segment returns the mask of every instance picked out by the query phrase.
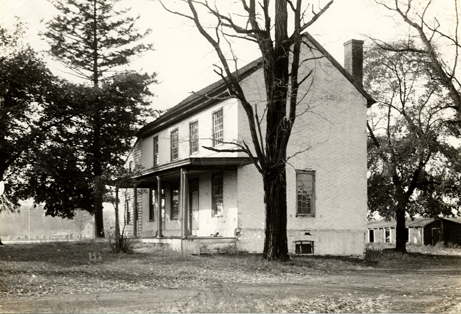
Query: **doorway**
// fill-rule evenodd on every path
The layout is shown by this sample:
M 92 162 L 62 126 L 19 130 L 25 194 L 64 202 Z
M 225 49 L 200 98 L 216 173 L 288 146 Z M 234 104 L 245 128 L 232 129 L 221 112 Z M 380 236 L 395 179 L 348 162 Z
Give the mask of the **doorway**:
M 194 179 L 189 182 L 189 197 L 190 211 L 189 209 L 190 217 L 190 226 L 189 226 L 192 235 L 196 236 L 199 228 L 199 183 L 198 179 Z

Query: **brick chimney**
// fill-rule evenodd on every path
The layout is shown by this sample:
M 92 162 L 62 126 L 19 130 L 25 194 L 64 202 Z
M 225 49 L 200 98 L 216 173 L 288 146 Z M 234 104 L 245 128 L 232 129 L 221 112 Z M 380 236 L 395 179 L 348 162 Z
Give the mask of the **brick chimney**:
M 356 82 L 361 86 L 363 86 L 363 45 L 364 41 L 360 40 L 352 39 L 344 43 L 344 67 L 347 72 L 352 75 Z

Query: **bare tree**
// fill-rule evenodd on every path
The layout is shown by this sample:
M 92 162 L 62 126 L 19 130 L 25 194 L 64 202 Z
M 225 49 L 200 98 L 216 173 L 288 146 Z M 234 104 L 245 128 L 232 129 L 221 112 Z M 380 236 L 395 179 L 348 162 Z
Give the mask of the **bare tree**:
M 221 66 L 217 66 L 216 72 L 225 83 L 231 96 L 239 100 L 246 114 L 250 129 L 252 145 L 245 142 L 235 143 L 235 149 L 217 150 L 221 151 L 244 152 L 249 155 L 263 179 L 266 218 L 265 225 L 265 241 L 263 254 L 265 259 L 288 260 L 287 229 L 286 176 L 287 146 L 297 114 L 297 106 L 301 97 L 298 92 L 299 86 L 311 76 L 312 72 L 303 76 L 297 71 L 304 61 L 301 56 L 303 41 L 303 32 L 319 18 L 332 4 L 333 0 L 317 11 L 304 1 L 276 0 L 273 4 L 269 1 L 241 0 L 239 9 L 242 11 L 229 14 L 221 13 L 216 1 L 212 4 L 205 0 L 182 0 L 187 4 L 189 13 L 174 12 L 161 3 L 169 12 L 180 15 L 193 21 L 199 32 L 212 46 L 218 55 Z M 260 50 L 265 83 L 265 98 L 252 102 L 242 87 L 238 69 L 233 71 L 232 63 L 238 63 L 233 51 L 230 60 L 226 55 L 226 50 L 234 39 L 243 39 L 256 44 Z M 216 24 L 210 28 L 204 21 L 203 12 L 215 18 Z M 256 102 L 263 102 L 265 106 L 262 114 Z M 264 136 L 262 124 L 265 117 L 265 133 Z M 238 1 L 232 9 L 236 9 Z
M 374 0 L 379 4 L 396 13 L 416 34 L 413 39 L 408 41 L 407 47 L 397 47 L 375 40 L 383 48 L 399 52 L 415 52 L 424 53 L 430 60 L 429 64 L 432 72 L 441 85 L 447 89 L 452 103 L 452 107 L 457 110 L 457 122 L 461 123 L 461 96 L 460 92 L 461 84 L 457 77 L 459 54 L 461 46 L 459 39 L 459 13 L 460 5 L 457 0 L 446 1 L 444 0 L 421 0 L 417 1 L 409 0 Z M 450 6 L 444 9 L 444 14 L 451 14 L 450 17 L 441 22 L 437 10 L 441 8 L 443 4 L 450 4 Z

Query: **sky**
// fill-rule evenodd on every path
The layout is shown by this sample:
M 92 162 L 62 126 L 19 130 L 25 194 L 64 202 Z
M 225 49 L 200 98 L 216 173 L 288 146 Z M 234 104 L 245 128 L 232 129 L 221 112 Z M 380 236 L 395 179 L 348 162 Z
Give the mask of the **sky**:
M 137 25 L 141 31 L 150 28 L 152 32 L 146 40 L 154 44 L 154 51 L 147 53 L 133 61 L 130 67 L 134 70 L 157 74 L 158 84 L 151 87 L 155 97 L 152 101 L 152 107 L 156 109 L 166 109 L 174 106 L 193 92 L 199 90 L 220 78 L 213 71 L 213 64 L 217 63 L 217 57 L 210 45 L 205 41 L 189 21 L 165 11 L 158 0 L 122 0 L 121 5 L 131 8 L 131 14 L 141 15 Z M 399 19 L 384 8 L 376 4 L 374 0 L 336 0 L 329 10 L 308 30 L 333 56 L 339 63 L 343 65 L 343 43 L 351 39 L 360 39 L 365 41 L 365 46 L 369 41 L 368 36 L 390 41 L 404 33 L 409 29 L 398 25 Z M 6 27 L 11 26 L 16 16 L 29 24 L 29 40 L 32 46 L 39 50 L 47 50 L 47 45 L 38 33 L 45 30 L 45 24 L 56 12 L 53 6 L 46 0 L 0 0 L 0 23 Z M 237 48 L 239 55 L 239 67 L 260 57 L 254 46 L 242 45 Z M 56 74 L 69 79 L 74 79 L 68 75 L 54 62 L 50 66 Z M 180 3 L 174 0 L 163 0 L 167 5 L 178 10 Z M 311 0 L 317 8 L 327 2 L 326 0 Z M 218 4 L 233 0 L 217 0 Z M 440 4 L 451 0 L 438 0 Z

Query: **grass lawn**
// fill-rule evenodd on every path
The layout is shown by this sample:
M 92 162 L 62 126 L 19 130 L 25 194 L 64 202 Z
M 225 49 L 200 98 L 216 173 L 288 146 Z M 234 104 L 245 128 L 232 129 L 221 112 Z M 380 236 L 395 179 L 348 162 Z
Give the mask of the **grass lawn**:
M 290 263 L 266 262 L 259 255 L 237 254 L 190 256 L 185 257 L 165 247 L 137 244 L 133 254 L 112 254 L 106 242 L 66 242 L 60 243 L 11 244 L 0 247 L 0 312 L 101 312 L 105 313 L 122 312 L 358 312 L 461 312 L 461 256 L 451 256 L 460 251 L 455 249 L 442 256 L 417 253 L 405 255 L 375 251 L 368 254 L 368 260 L 348 258 L 320 257 L 294 257 Z M 101 253 L 102 260 L 90 263 L 89 252 Z

